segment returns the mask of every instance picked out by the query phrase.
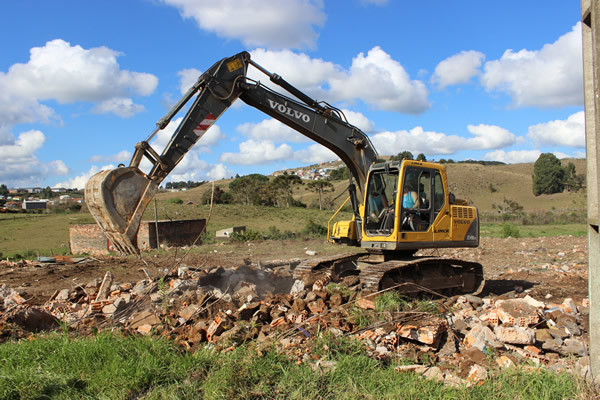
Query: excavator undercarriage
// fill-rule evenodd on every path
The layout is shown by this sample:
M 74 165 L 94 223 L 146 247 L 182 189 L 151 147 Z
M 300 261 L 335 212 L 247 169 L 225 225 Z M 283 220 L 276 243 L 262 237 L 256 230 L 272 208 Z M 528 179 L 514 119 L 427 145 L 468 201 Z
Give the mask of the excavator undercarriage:
M 393 259 L 381 262 L 378 257 L 374 259 L 368 254 L 353 254 L 347 255 L 333 256 L 305 262 L 298 265 L 294 271 L 294 278 L 302 280 L 309 285 L 320 279 L 326 279 L 332 282 L 340 282 L 349 276 L 356 276 L 360 279 L 361 291 L 364 295 L 391 288 L 404 295 L 428 294 L 448 296 L 469 293 L 476 294 L 480 292 L 484 284 L 482 264 L 456 259 L 429 257 L 408 257 L 400 259 Z

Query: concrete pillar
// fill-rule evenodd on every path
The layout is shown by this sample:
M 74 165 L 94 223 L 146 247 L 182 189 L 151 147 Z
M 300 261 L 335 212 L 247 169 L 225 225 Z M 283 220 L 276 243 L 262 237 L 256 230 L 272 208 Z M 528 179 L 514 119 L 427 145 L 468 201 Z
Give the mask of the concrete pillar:
M 592 373 L 596 382 L 600 382 L 600 263 L 599 204 L 599 183 L 598 178 L 600 170 L 598 162 L 598 146 L 600 139 L 600 17 L 600 5 L 598 0 L 581 0 L 584 77 L 585 106 L 587 178 L 587 198 L 589 250 L 589 287 L 590 309 L 589 319 L 590 325 L 590 356 Z

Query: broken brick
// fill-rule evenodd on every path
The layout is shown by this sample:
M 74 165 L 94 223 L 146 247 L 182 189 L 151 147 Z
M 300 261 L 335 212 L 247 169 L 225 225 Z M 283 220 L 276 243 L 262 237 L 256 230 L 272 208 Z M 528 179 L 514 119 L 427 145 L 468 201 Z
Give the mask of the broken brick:
M 95 300 L 98 301 L 106 300 L 108 297 L 112 284 L 113 280 L 113 276 L 111 272 L 107 271 L 105 274 L 104 278 L 101 285 L 99 289 Z
M 320 298 L 316 300 L 308 303 L 307 306 L 312 313 L 315 314 L 319 314 L 324 312 L 326 308 L 326 303 Z
M 369 309 L 375 310 L 375 305 L 374 301 L 364 298 L 362 298 L 356 301 L 356 305 L 361 308 L 368 310 Z
M 207 340 L 210 341 L 214 341 L 214 338 L 219 335 L 224 331 L 223 322 L 222 318 L 218 316 L 217 316 L 214 321 L 210 324 L 207 330 Z

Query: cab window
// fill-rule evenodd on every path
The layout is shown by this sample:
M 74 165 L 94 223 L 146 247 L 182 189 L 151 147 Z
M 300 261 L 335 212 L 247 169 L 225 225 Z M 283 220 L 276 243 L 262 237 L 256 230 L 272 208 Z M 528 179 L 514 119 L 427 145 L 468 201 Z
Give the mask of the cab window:
M 367 234 L 376 235 L 389 235 L 394 231 L 395 221 L 394 210 L 395 206 L 394 202 L 397 194 L 398 170 L 391 170 L 387 171 L 378 171 L 372 172 L 369 181 L 367 193 L 367 199 L 365 207 L 366 213 L 366 220 L 365 229 Z

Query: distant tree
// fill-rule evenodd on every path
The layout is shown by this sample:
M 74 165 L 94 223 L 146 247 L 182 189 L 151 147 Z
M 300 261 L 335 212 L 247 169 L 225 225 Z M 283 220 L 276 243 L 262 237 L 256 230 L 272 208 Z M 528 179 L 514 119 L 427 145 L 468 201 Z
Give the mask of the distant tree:
M 577 191 L 582 188 L 586 178 L 582 175 L 577 175 L 576 170 L 574 163 L 570 162 L 564 169 L 565 173 L 564 180 L 564 184 L 567 191 Z
M 266 189 L 271 199 L 271 203 L 279 207 L 283 206 L 288 207 L 293 203 L 293 199 L 292 194 L 294 185 L 302 185 L 303 183 L 300 177 L 295 175 L 282 174 L 284 175 L 279 175 L 270 181 Z
M 408 160 L 414 160 L 414 158 L 413 154 L 409 151 L 405 151 L 398 153 L 398 154 L 390 159 L 394 160 L 401 161 L 405 159 Z
M 417 156 L 416 160 L 419 161 L 425 161 L 423 162 L 427 161 L 425 154 L 421 153 L 420 152 Z
M 502 217 L 504 220 L 516 217 L 522 216 L 523 212 L 523 206 L 517 202 L 513 200 L 507 199 L 506 196 L 503 200 L 503 203 L 499 204 L 493 204 L 492 209 L 496 210 Z
M 534 172 L 532 177 L 533 183 L 533 192 L 536 197 L 542 194 L 548 194 L 559 193 L 564 190 L 564 185 L 565 169 L 563 169 L 560 161 L 553 153 L 542 153 L 534 164 Z
M 269 182 L 269 177 L 259 174 L 252 174 L 233 179 L 229 184 L 229 188 L 232 194 L 234 201 L 246 205 L 257 205 L 263 203 L 263 198 L 266 187 Z
M 341 167 L 336 169 L 335 169 L 330 172 L 329 177 L 330 180 L 345 180 L 349 179 L 349 174 L 350 176 L 349 169 L 346 167 Z
M 55 195 L 51 188 L 48 185 L 46 188 L 42 189 L 41 196 L 45 199 L 49 199 L 55 197 Z
M 214 191 L 214 195 L 212 189 L 204 191 L 202 198 L 202 204 L 210 204 L 212 199 L 213 204 L 227 204 L 231 203 L 232 198 L 231 193 L 223 191 L 219 186 L 215 186 Z
M 322 180 L 315 180 L 317 181 L 312 181 L 307 184 L 307 189 L 318 193 L 319 203 L 319 209 L 322 210 L 322 196 L 324 193 L 333 192 L 334 186 L 330 182 Z
M 9 192 L 7 186 L 4 184 L 0 184 L 0 195 L 4 195 L 5 196 L 9 194 Z

